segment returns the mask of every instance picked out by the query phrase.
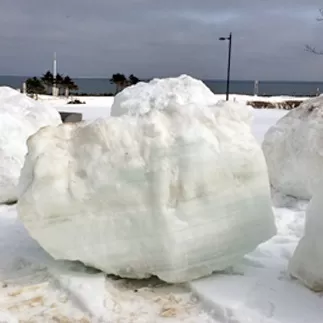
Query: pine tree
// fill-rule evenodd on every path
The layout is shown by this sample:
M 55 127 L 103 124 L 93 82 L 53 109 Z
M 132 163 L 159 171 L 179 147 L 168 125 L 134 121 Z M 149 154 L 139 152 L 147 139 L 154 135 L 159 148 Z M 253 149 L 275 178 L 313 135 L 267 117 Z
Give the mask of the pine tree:
M 135 76 L 136 75 L 131 74 L 129 77 L 129 83 L 132 85 L 134 85 L 140 82 L 140 79 Z
M 110 80 L 111 83 L 116 85 L 116 90 L 115 94 L 119 93 L 122 90 L 128 85 L 128 81 L 124 74 L 116 73 L 117 74 L 113 74 L 111 79 Z
M 45 94 L 46 92 L 45 86 L 44 85 L 42 81 L 36 77 L 31 77 L 33 78 L 28 78 L 26 81 L 26 89 L 28 94 Z

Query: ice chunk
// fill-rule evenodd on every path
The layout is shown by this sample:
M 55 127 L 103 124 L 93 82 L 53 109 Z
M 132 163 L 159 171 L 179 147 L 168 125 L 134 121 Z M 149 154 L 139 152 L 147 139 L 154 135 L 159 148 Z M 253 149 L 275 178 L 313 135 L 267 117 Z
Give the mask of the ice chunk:
M 42 127 L 48 125 L 57 125 L 61 123 L 59 113 L 53 108 L 41 105 L 36 101 L 17 91 L 8 87 L 0 87 L 0 203 L 17 201 L 17 187 L 21 169 L 23 165 L 25 156 L 27 152 L 27 147 L 26 142 L 28 137 L 36 132 Z
M 7 311 L 2 311 L 4 310 L 0 309 L 0 322 L 7 323 L 17 323 L 19 322 L 17 318 L 15 318 L 12 314 Z
M 299 198 L 310 199 L 315 191 L 323 172 L 323 96 L 308 100 L 303 103 L 297 108 L 291 111 L 281 119 L 266 133 L 263 145 L 263 149 L 267 163 L 270 180 L 274 188 L 285 194 Z
M 124 111 L 126 115 L 76 124 L 68 124 L 42 129 L 28 140 L 28 154 L 22 173 L 20 183 L 21 194 L 18 204 L 18 211 L 21 219 L 32 236 L 56 259 L 78 260 L 109 273 L 132 278 L 142 278 L 155 275 L 168 282 L 182 282 L 201 277 L 230 266 L 262 242 L 270 238 L 275 232 L 265 160 L 261 149 L 252 135 L 250 130 L 251 108 L 233 103 L 216 102 L 210 95 L 210 104 L 198 102 L 208 90 L 203 83 L 186 76 L 177 78 L 158 80 L 128 88 L 117 96 L 112 111 Z
M 304 236 L 300 241 L 289 264 L 289 271 L 291 275 L 301 281 L 312 290 L 319 292 L 323 291 L 323 248 L 322 250 L 323 240 L 322 234 L 323 230 L 323 218 L 322 214 L 323 210 L 322 187 L 321 190 L 314 194 L 314 196 L 310 202 L 306 211 L 306 220 Z

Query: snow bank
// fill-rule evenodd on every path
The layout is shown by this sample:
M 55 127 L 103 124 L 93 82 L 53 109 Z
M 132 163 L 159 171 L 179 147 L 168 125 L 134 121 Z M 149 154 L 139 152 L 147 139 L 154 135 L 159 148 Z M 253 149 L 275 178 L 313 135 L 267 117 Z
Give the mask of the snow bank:
M 289 271 L 291 275 L 301 281 L 312 290 L 318 292 L 323 291 L 323 249 L 322 251 L 323 239 L 322 235 L 323 227 L 323 218 L 322 214 L 323 208 L 323 202 L 321 193 L 316 193 L 310 202 L 306 211 L 306 221 L 304 235 L 297 247 L 289 264 Z
M 25 156 L 27 149 L 26 141 L 28 137 L 36 132 L 42 127 L 48 125 L 56 125 L 62 122 L 56 110 L 42 105 L 15 90 L 8 87 L 0 87 L 0 203 L 11 202 L 17 200 L 17 187 L 21 169 L 23 165 Z
M 32 236 L 52 255 L 59 259 L 78 260 L 109 273 L 132 278 L 144 278 L 153 274 L 168 282 L 181 282 L 197 278 L 228 267 L 275 233 L 265 161 L 261 150 L 250 131 L 251 109 L 243 105 L 222 102 L 212 105 L 212 94 L 203 83 L 186 76 L 178 78 L 158 80 L 128 88 L 118 95 L 111 110 L 113 115 L 126 115 L 75 124 L 68 124 L 42 129 L 28 140 L 28 153 L 20 181 L 21 194 L 18 204 L 19 215 Z
M 263 149 L 267 162 L 270 180 L 273 187 L 286 195 L 307 199 L 311 198 L 322 175 L 323 171 L 323 147 L 322 143 L 323 135 L 323 96 L 308 100 L 303 103 L 296 109 L 290 112 L 269 129 L 265 136 L 263 144 Z

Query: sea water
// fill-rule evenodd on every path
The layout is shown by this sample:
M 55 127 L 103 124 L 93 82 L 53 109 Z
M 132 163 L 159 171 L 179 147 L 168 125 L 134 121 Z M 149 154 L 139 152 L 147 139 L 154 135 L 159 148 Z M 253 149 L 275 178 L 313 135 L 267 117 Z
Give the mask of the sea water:
M 259 80 L 259 87 L 258 94 L 271 96 L 274 95 L 307 96 L 312 96 L 322 92 L 323 94 L 323 82 L 312 82 L 278 81 L 263 81 Z M 110 82 L 108 78 L 75 78 L 74 81 L 79 87 L 78 93 L 97 94 L 115 94 L 115 85 Z M 254 93 L 254 81 L 244 81 L 232 80 L 230 83 L 230 93 L 253 95 Z M 23 83 L 28 77 L 20 76 L 0 76 L 0 86 L 6 85 L 15 88 L 21 88 Z M 206 85 L 216 94 L 221 94 L 226 92 L 226 80 L 203 80 Z

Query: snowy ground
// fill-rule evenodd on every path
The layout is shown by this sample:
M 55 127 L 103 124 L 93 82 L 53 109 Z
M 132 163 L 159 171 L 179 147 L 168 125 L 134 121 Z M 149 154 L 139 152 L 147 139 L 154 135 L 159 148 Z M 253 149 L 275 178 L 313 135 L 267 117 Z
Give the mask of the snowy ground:
M 37 243 L 31 239 L 17 217 L 15 206 L 0 206 L 0 322 L 88 322 L 121 323 L 188 322 L 197 323 L 210 322 L 235 323 L 323 323 L 323 295 L 312 293 L 298 282 L 290 278 L 287 273 L 287 264 L 303 231 L 305 202 L 290 200 L 288 207 L 274 209 L 279 232 L 276 236 L 245 257 L 241 263 L 227 272 L 195 281 L 187 285 L 171 286 L 154 279 L 143 281 L 124 280 L 106 276 L 92 269 L 86 268 L 78 263 L 56 261 L 43 251 Z M 86 120 L 109 114 L 109 109 L 113 99 L 108 97 L 102 98 L 80 98 L 88 103 L 82 106 L 66 105 L 65 99 L 50 100 L 46 96 L 40 100 L 46 100 L 61 111 L 82 111 Z M 275 121 L 287 112 L 280 110 L 254 110 L 255 118 L 253 130 L 260 143 L 266 131 Z M 237 101 L 244 101 L 246 96 L 238 96 Z
M 91 269 L 86 268 L 78 263 L 55 261 L 40 248 L 38 244 L 29 237 L 26 231 L 17 219 L 15 206 L 2 206 L 0 210 L 0 255 L 1 259 L 0 276 L 0 322 L 83 322 L 109 322 L 113 323 L 140 322 L 177 322 L 181 319 L 185 322 L 213 322 L 201 311 L 201 307 L 191 295 L 186 286 L 169 286 L 153 279 L 144 281 L 118 280 Z
M 110 108 L 115 97 L 89 97 L 77 96 L 68 98 L 62 97 L 55 97 L 44 95 L 40 95 L 38 100 L 55 107 L 58 111 L 81 112 L 83 115 L 83 119 L 93 119 L 110 115 Z M 273 111 L 267 110 L 259 110 L 255 110 L 255 117 L 257 121 L 255 124 L 255 135 L 262 141 L 263 136 L 269 125 L 273 124 L 278 119 L 288 111 L 274 110 Z M 245 102 L 255 100 L 275 102 L 281 102 L 289 100 L 304 100 L 308 98 L 304 97 L 293 97 L 285 96 L 267 97 L 244 95 L 238 95 L 232 94 L 229 99 L 241 102 Z M 76 99 L 86 103 L 84 104 L 66 104 L 70 101 Z M 225 100 L 225 95 L 218 94 L 216 96 L 218 100 Z

